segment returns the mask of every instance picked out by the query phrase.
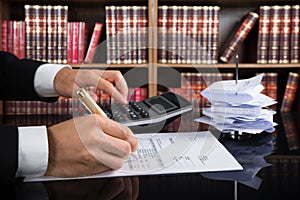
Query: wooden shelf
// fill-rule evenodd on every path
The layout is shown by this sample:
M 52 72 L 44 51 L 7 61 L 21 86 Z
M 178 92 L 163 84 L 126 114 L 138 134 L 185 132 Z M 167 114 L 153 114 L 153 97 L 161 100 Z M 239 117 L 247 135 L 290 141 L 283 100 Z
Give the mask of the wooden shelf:
M 72 68 L 77 69 L 110 69 L 118 69 L 122 68 L 126 69 L 135 68 L 147 68 L 148 66 L 148 64 L 112 64 L 98 63 L 95 63 L 91 64 L 71 64 Z
M 221 68 L 234 68 L 236 67 L 234 63 L 226 64 L 163 64 L 157 63 L 158 67 L 163 67 L 182 68 L 210 68 L 214 67 Z M 300 63 L 294 64 L 265 64 L 247 63 L 241 63 L 240 65 L 239 63 L 239 68 L 251 68 L 255 69 L 260 68 L 260 69 L 264 68 L 273 69 L 289 69 L 293 68 L 296 69 L 300 69 Z

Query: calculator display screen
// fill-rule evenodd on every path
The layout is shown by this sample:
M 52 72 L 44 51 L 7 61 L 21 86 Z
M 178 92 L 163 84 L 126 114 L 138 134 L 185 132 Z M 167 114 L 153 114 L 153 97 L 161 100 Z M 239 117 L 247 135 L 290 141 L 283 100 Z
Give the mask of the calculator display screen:
M 165 113 L 172 110 L 176 109 L 178 107 L 175 104 L 165 98 L 161 96 L 157 96 L 145 100 L 145 103 L 149 106 L 154 109 L 159 113 Z

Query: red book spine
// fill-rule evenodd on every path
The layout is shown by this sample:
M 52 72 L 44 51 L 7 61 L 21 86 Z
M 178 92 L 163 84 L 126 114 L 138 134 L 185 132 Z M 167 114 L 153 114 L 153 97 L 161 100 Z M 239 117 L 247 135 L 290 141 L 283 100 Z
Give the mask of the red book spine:
M 87 51 L 84 61 L 86 63 L 93 63 L 94 58 L 96 53 L 98 43 L 99 44 L 100 39 L 103 27 L 103 24 L 98 22 L 96 22 L 94 26 L 93 32 L 91 38 Z
M 252 28 L 259 17 L 259 15 L 258 14 L 254 12 L 250 12 L 243 21 L 234 35 L 233 38 L 231 38 L 229 43 L 221 54 L 220 60 L 226 63 L 228 63 L 236 52 L 249 33 Z
M 1 33 L 1 40 L 2 38 L 1 43 L 2 41 L 1 45 L 2 43 L 1 47 L 2 51 L 7 51 L 7 39 L 8 35 L 7 31 L 8 27 L 8 22 L 7 20 L 3 20 L 1 23 L 2 26 L 1 27 L 2 32 Z
M 67 63 L 72 64 L 73 52 L 73 22 L 68 22 L 67 29 L 67 48 L 68 46 L 67 51 Z
M 300 5 L 293 5 L 291 9 L 292 9 L 291 26 L 291 40 L 290 47 L 291 51 L 290 56 L 290 62 L 293 63 L 300 63 Z
M 13 39 L 14 34 L 13 25 L 14 21 L 10 20 L 9 22 L 8 20 L 8 27 L 7 31 L 8 35 L 7 40 L 7 51 L 11 53 L 13 53 L 13 43 L 14 37 Z
M 85 54 L 86 46 L 87 29 L 87 23 L 83 22 L 79 22 L 79 27 L 78 44 L 78 63 L 81 64 L 83 63 Z
M 292 111 L 293 104 L 294 102 L 295 96 L 298 86 L 299 78 L 299 74 L 294 72 L 290 72 L 288 77 L 285 90 L 284 95 L 282 102 L 280 111 L 284 112 L 288 111 L 286 112 Z
M 73 22 L 72 25 L 72 31 L 73 33 L 72 38 L 73 36 L 72 43 L 72 64 L 78 64 L 78 43 L 79 27 L 79 22 Z
M 24 21 L 20 21 L 20 32 L 19 39 L 20 37 L 19 43 L 20 53 L 19 58 L 22 59 L 26 57 L 26 51 L 25 47 L 26 43 L 25 39 L 26 37 L 25 27 L 25 23 Z
M 19 58 L 20 56 L 20 27 L 21 29 L 20 24 L 20 22 L 18 21 L 12 21 L 13 25 L 13 33 L 12 37 L 13 41 L 12 39 L 13 47 L 12 45 L 13 50 L 12 48 L 12 53 Z

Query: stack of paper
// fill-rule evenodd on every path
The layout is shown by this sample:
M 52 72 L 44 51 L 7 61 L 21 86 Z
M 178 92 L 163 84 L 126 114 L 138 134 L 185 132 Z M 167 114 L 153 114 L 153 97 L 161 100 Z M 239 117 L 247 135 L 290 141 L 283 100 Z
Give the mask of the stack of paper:
M 264 74 L 260 74 L 249 79 L 237 80 L 239 81 L 231 80 L 219 81 L 213 83 L 200 93 L 201 95 L 208 99 L 212 106 L 208 108 L 203 108 L 203 116 L 195 120 L 197 121 L 211 125 L 223 132 L 228 132 L 237 131 L 255 134 L 260 133 L 264 131 L 269 132 L 273 132 L 276 124 L 273 120 L 273 116 L 276 112 L 268 108 L 268 106 L 278 103 L 275 100 L 261 93 L 264 88 L 261 82 Z

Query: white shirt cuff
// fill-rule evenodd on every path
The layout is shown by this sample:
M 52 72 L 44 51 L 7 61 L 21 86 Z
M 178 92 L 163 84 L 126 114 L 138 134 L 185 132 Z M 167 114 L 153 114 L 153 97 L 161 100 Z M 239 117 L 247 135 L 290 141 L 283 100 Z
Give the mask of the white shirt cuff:
M 58 96 L 54 88 L 54 79 L 58 71 L 60 71 L 62 68 L 67 67 L 71 68 L 72 67 L 68 65 L 58 64 L 48 64 L 48 63 L 40 66 L 37 70 L 35 74 L 34 81 L 34 86 L 36 91 L 40 96 L 45 97 L 54 97 Z
M 48 143 L 47 130 L 46 126 L 29 126 L 27 127 L 18 127 L 19 135 L 19 155 L 18 159 L 19 163 L 17 174 L 17 177 L 39 177 L 44 175 L 47 169 L 48 161 Z

